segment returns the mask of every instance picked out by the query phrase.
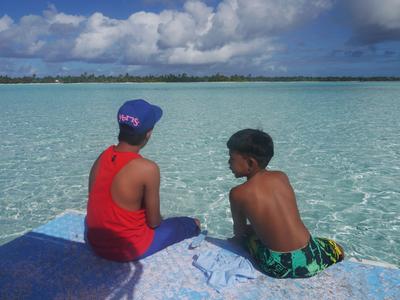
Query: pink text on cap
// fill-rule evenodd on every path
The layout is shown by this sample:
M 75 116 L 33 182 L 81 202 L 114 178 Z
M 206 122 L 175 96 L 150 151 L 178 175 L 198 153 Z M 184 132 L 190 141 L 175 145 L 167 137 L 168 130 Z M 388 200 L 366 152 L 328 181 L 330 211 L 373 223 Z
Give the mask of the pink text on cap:
M 134 127 L 138 127 L 140 124 L 140 120 L 138 118 L 127 115 L 121 114 L 118 115 L 119 121 L 120 122 L 125 122 L 123 123 L 130 122 Z

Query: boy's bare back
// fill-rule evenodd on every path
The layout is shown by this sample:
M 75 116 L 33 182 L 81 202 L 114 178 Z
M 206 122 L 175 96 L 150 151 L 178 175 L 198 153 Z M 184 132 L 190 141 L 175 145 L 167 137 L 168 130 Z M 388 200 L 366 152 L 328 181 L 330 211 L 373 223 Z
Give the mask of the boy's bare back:
M 309 241 L 310 235 L 300 218 L 294 193 L 287 176 L 283 172 L 275 171 L 260 170 L 246 182 L 232 189 L 230 193 L 230 201 L 235 227 L 235 235 L 243 237 L 248 234 L 248 228 L 246 225 L 246 219 L 250 220 L 251 226 L 257 236 L 265 246 L 272 250 L 283 252 L 287 252 L 304 247 Z
M 231 189 L 229 197 L 233 221 L 235 238 L 244 243 L 247 249 L 255 260 L 258 266 L 267 275 L 278 278 L 304 278 L 313 276 L 331 265 L 341 261 L 344 257 L 344 252 L 342 247 L 334 241 L 326 238 L 312 237 L 302 221 L 297 207 L 296 198 L 292 187 L 286 174 L 280 171 L 274 171 L 266 170 L 267 166 L 274 154 L 273 139 L 266 133 L 260 130 L 252 129 L 243 129 L 232 135 L 226 144 L 229 150 L 229 166 L 236 178 L 246 177 L 248 181 Z

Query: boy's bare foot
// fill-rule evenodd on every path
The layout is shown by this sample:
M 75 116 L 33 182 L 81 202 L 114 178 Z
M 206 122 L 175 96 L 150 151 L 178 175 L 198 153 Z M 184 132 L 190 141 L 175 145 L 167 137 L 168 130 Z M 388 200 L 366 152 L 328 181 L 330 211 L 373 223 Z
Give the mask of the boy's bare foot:
M 339 256 L 339 261 L 340 261 L 344 260 L 345 254 L 344 250 L 342 246 L 340 244 L 336 243 L 339 248 L 341 252 L 341 254 Z
M 195 218 L 194 219 L 194 220 L 196 224 L 199 228 L 200 230 L 201 228 L 201 223 L 199 219 Z

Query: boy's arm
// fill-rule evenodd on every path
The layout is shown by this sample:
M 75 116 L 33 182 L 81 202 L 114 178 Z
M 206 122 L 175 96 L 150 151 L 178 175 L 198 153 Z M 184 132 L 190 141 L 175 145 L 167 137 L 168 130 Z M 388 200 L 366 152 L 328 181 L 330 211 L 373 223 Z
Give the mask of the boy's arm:
M 93 164 L 90 171 L 89 175 L 88 186 L 88 192 L 90 193 L 94 182 L 95 180 L 96 175 L 99 167 L 99 161 L 102 154 L 101 153 Z
M 240 191 L 236 188 L 231 189 L 229 196 L 231 212 L 233 221 L 233 229 L 235 237 L 236 238 L 240 240 L 246 237 L 248 229 L 247 230 L 246 220 L 247 220 L 243 206 L 241 202 L 242 202 L 240 198 Z
M 159 196 L 160 180 L 160 173 L 159 168 L 155 162 L 147 161 L 150 162 L 146 165 L 146 169 L 144 173 L 145 186 L 144 189 L 144 201 L 146 212 L 147 222 L 150 227 L 154 228 L 160 225 L 162 219 L 160 212 L 160 200 Z

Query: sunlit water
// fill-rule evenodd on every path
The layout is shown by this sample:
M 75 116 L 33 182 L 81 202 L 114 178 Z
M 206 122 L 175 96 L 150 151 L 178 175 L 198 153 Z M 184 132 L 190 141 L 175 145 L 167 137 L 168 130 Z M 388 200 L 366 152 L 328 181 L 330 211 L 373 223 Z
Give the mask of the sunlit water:
M 297 195 L 298 204 L 303 220 L 314 235 L 334 238 L 344 246 L 350 256 L 400 264 L 400 100 L 400 83 L 192 83 L 186 84 L 97 84 L 51 85 L 0 85 L 0 245 L 49 220 L 66 209 L 86 210 L 88 171 L 99 153 L 109 145 L 115 143 L 117 134 L 116 111 L 125 99 L 146 98 L 164 108 L 164 116 L 154 131 L 152 139 L 143 151 L 143 155 L 158 162 L 161 170 L 161 206 L 163 216 L 189 215 L 199 217 L 212 236 L 221 237 L 232 236 L 232 224 L 228 200 L 229 189 L 243 180 L 235 179 L 228 168 L 226 141 L 237 130 L 250 127 L 263 129 L 271 134 L 275 143 L 275 156 L 271 162 L 271 168 L 285 171 L 289 176 Z

